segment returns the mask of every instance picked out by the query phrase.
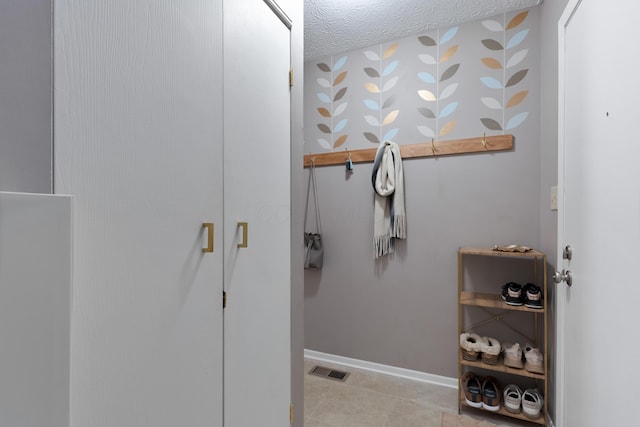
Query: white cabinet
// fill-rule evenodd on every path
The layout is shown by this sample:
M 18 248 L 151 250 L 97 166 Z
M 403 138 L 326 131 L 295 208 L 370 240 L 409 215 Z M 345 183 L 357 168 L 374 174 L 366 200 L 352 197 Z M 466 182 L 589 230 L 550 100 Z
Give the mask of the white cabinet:
M 0 192 L 0 379 L 0 426 L 31 427 L 36 426 L 69 427 L 69 361 L 71 282 L 71 198 L 64 196 Z
M 112 427 L 215 426 L 287 425 L 289 421 L 290 380 L 290 189 L 289 33 L 262 0 L 224 1 L 199 0 L 168 2 L 151 0 L 70 0 L 57 2 L 54 25 L 55 97 L 55 191 L 74 195 L 74 277 L 71 388 L 73 426 Z M 214 252 L 202 252 L 209 244 L 203 223 L 214 223 Z M 247 247 L 238 247 L 244 231 L 237 223 L 247 222 Z M 223 314 L 222 291 L 227 291 L 228 307 Z M 273 77 L 284 70 L 282 81 Z

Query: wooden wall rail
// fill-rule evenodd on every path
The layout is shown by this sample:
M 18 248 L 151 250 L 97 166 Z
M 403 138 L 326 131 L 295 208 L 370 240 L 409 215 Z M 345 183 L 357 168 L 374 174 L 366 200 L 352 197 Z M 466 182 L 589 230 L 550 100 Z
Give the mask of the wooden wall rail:
M 419 143 L 415 144 L 400 145 L 401 155 L 403 159 L 439 156 L 471 153 L 512 150 L 513 146 L 513 134 L 505 134 L 507 135 L 486 136 L 455 140 Z M 311 167 L 311 159 L 314 158 L 316 166 L 322 166 L 344 164 L 349 154 L 353 163 L 373 162 L 376 154 L 377 148 L 371 148 L 348 151 L 340 151 L 325 153 L 309 154 L 304 156 L 304 167 Z

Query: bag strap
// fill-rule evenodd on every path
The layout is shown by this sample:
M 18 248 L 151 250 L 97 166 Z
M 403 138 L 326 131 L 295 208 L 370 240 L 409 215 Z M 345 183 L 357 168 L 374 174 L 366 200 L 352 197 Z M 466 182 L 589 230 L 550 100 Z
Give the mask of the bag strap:
M 317 230 L 318 234 L 322 234 L 321 233 L 320 210 L 319 209 L 317 187 L 316 177 L 315 170 L 315 162 L 312 158 L 311 163 L 309 181 L 307 191 L 307 198 L 306 202 L 305 211 L 304 230 L 306 231 L 308 212 L 309 200 L 310 192 L 313 191 L 314 195 L 314 199 L 316 218 L 316 222 Z

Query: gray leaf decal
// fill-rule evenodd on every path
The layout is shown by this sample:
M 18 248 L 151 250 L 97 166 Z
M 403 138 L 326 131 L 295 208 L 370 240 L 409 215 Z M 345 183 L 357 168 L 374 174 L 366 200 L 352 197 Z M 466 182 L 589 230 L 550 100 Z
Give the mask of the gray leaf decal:
M 504 48 L 498 41 L 491 39 L 484 39 L 483 41 L 482 39 L 482 44 L 487 48 L 491 50 L 498 51 L 504 50 Z
M 395 103 L 395 97 L 391 96 L 385 101 L 382 107 L 384 109 L 389 107 Z
M 367 140 L 373 143 L 378 144 L 379 144 L 379 140 L 377 136 L 369 132 L 365 132 L 364 135 Z
M 344 87 L 337 92 L 333 100 L 334 102 L 339 100 L 345 95 L 347 91 L 347 87 Z
M 426 108 L 418 108 L 418 110 L 420 113 L 422 115 L 427 118 L 432 119 L 436 118 L 436 116 L 434 112 L 430 109 Z
M 515 85 L 525 78 L 528 72 L 528 68 L 523 70 L 519 71 L 512 76 L 508 81 L 505 87 L 509 87 Z
M 492 119 L 488 118 L 482 118 L 480 119 L 484 126 L 491 130 L 502 130 L 502 128 L 500 124 L 496 121 Z
M 425 46 L 436 46 L 437 44 L 435 40 L 427 36 L 422 36 L 418 38 L 419 42 Z
M 364 71 L 369 77 L 376 78 L 380 77 L 378 71 L 373 68 L 369 67 L 365 67 L 367 68 L 364 68 Z
M 329 134 L 331 133 L 331 130 L 327 125 L 323 124 L 318 124 L 317 126 L 320 131 L 324 133 Z
M 445 70 L 440 79 L 441 82 L 447 80 L 455 75 L 459 68 L 460 64 L 454 64 Z
M 318 63 L 317 65 L 320 70 L 324 72 L 330 72 L 331 70 L 331 68 L 326 64 L 322 63 Z

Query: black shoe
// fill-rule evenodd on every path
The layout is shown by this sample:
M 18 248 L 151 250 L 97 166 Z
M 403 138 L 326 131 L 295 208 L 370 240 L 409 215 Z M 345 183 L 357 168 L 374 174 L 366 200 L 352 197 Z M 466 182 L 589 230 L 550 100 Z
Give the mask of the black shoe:
M 523 305 L 524 301 L 522 289 L 521 285 L 514 282 L 508 282 L 502 286 L 502 291 L 501 296 L 505 303 L 509 305 L 518 306 Z
M 539 309 L 543 307 L 543 298 L 541 290 L 538 286 L 532 283 L 527 283 L 522 290 L 522 294 L 524 298 L 524 303 L 526 307 Z

